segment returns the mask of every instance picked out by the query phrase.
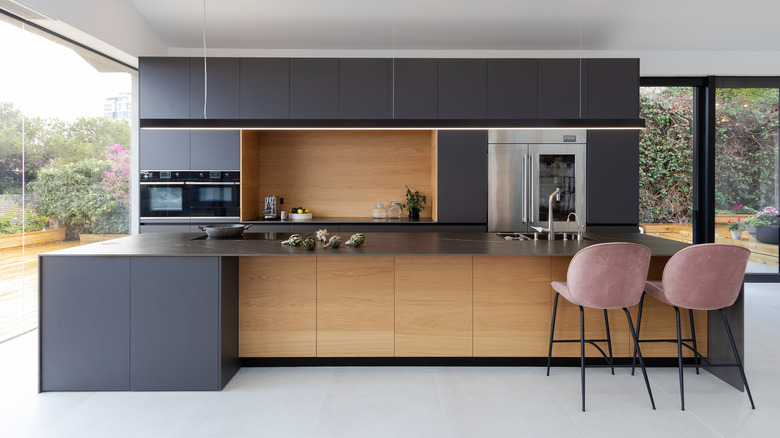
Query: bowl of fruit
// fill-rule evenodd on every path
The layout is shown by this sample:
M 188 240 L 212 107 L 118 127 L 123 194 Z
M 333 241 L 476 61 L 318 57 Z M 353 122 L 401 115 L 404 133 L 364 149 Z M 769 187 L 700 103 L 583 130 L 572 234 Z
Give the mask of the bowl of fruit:
M 310 220 L 313 216 L 311 211 L 302 207 L 296 207 L 290 209 L 290 219 L 294 221 L 306 220 Z

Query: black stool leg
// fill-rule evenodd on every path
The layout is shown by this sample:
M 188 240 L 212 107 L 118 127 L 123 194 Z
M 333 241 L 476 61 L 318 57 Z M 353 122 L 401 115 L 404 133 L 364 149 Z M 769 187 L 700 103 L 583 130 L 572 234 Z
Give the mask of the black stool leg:
M 614 368 L 613 353 L 611 339 L 609 322 L 607 309 L 603 309 L 606 332 L 606 336 L 608 347 L 609 359 L 609 363 L 611 366 L 611 372 L 614 376 Z
M 681 408 L 684 412 L 684 389 L 683 366 L 682 344 L 681 341 L 681 330 L 680 315 L 679 308 L 675 306 L 674 308 L 676 313 L 677 340 L 678 354 L 678 359 L 679 381 L 680 386 Z
M 635 343 L 635 347 L 633 356 L 632 361 L 632 367 L 631 374 L 633 377 L 635 369 L 637 356 L 637 352 L 639 348 L 638 340 L 640 335 L 641 323 L 642 314 L 644 298 L 646 294 L 644 291 L 640 299 L 638 310 L 638 316 L 636 328 L 637 334 L 637 340 Z
M 755 410 L 755 407 L 749 387 L 746 378 L 743 366 L 738 353 L 728 321 L 723 309 L 719 309 L 730 341 L 734 356 L 738 366 L 743 383 L 751 404 L 751 408 Z
M 549 347 L 548 351 L 547 366 L 547 376 L 549 376 L 551 364 L 551 359 L 553 344 L 554 331 L 556 319 L 557 307 L 559 295 L 557 291 L 554 298 L 554 303 L 550 333 Z
M 630 314 L 627 308 L 623 308 L 627 318 L 628 323 L 634 342 L 636 346 L 635 351 L 639 359 L 640 366 L 642 370 L 646 386 L 653 410 L 657 409 L 655 408 L 654 400 L 650 386 L 643 358 L 641 354 L 641 351 L 638 346 L 638 337 L 637 333 L 634 329 L 633 324 L 631 320 Z
M 695 330 L 693 310 L 689 308 L 689 315 L 691 334 L 692 344 L 694 352 L 694 362 L 697 366 L 696 367 L 696 374 L 700 374 L 698 365 L 700 356 L 698 352 L 697 345 Z
M 580 314 L 580 333 L 581 355 L 581 378 L 582 400 L 582 411 L 585 412 L 585 351 L 585 342 L 584 319 L 584 311 L 582 306 L 579 306 Z

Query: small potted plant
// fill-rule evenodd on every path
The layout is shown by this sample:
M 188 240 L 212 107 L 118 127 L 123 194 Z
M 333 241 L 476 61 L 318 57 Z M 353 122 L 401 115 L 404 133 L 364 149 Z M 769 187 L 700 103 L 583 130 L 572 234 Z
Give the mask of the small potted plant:
M 737 240 L 741 240 L 742 233 L 745 228 L 740 217 L 736 221 L 728 220 L 728 228 L 731 233 L 732 239 L 736 241 Z
M 407 188 L 406 195 L 406 204 L 403 205 L 404 208 L 408 208 L 409 212 L 409 221 L 419 221 L 420 215 L 420 210 L 424 210 L 426 201 L 426 196 L 421 194 L 418 190 L 412 192 L 407 185 L 406 188 Z
M 780 240 L 780 215 L 778 215 L 778 210 L 772 206 L 767 206 L 757 213 L 755 217 L 745 221 L 755 228 L 756 233 L 754 237 L 760 242 L 770 244 L 777 244 Z

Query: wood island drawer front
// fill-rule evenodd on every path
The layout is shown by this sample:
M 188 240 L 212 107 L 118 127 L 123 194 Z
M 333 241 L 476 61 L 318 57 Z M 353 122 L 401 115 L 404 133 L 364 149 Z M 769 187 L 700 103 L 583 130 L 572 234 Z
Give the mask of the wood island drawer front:
M 472 257 L 452 256 L 406 256 L 395 258 L 395 290 L 396 294 L 395 337 L 395 356 L 413 357 L 436 356 L 472 356 Z
M 239 357 L 315 357 L 316 351 L 316 259 L 312 257 L 239 257 Z
M 317 257 L 317 357 L 392 357 L 394 353 L 394 258 L 390 256 L 339 257 Z
M 551 257 L 486 257 L 474 257 L 474 356 L 488 357 L 492 356 L 543 357 L 547 354 L 551 316 L 550 312 L 551 302 L 550 287 Z

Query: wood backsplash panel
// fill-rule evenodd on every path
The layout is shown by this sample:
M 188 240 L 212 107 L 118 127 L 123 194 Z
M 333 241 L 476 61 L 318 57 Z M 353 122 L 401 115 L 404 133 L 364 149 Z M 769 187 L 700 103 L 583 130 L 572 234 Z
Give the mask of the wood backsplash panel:
M 435 131 L 292 131 L 259 131 L 257 139 L 259 146 L 258 187 L 260 203 L 267 194 L 285 198 L 284 209 L 299 206 L 310 209 L 316 217 L 371 217 L 374 205 L 379 201 L 386 205 L 393 199 L 405 202 L 405 185 L 428 196 L 427 206 L 420 216 L 430 217 L 434 210 L 432 156 L 435 152 Z

